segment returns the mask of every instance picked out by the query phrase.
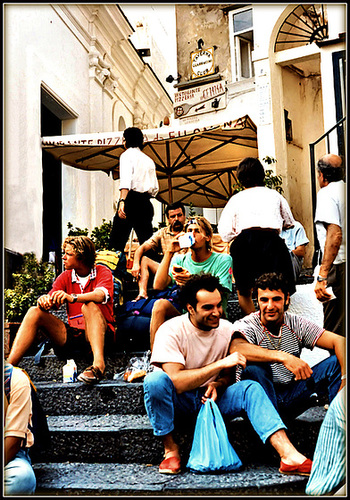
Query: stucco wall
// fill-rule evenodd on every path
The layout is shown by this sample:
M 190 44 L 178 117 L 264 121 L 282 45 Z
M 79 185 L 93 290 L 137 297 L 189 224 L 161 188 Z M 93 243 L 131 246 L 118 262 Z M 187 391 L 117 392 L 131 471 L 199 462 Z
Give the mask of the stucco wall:
M 219 67 L 219 71 L 225 80 L 231 81 L 230 50 L 230 46 L 227 14 L 223 12 L 220 5 L 206 5 L 200 4 L 189 5 L 181 4 L 176 6 L 177 42 L 177 61 L 179 74 L 182 75 L 181 82 L 190 80 L 191 73 L 190 58 L 190 53 L 198 49 L 197 41 L 201 38 L 204 42 L 203 48 L 214 46 L 218 47 L 214 52 L 214 64 Z
M 88 129 L 90 120 L 88 64 L 86 64 L 87 52 L 61 21 L 50 5 L 28 5 L 20 8 L 16 5 L 7 5 L 5 11 L 5 103 L 5 157 L 6 167 L 4 196 L 5 200 L 5 247 L 19 252 L 34 251 L 37 255 L 41 255 L 42 237 L 42 161 L 40 119 L 40 90 L 42 81 L 79 115 L 75 125 L 75 132 Z M 90 179 L 83 179 L 81 173 L 66 173 L 67 167 L 63 167 L 63 200 L 68 200 L 67 207 L 63 209 L 65 216 L 71 202 L 76 202 L 78 192 L 89 191 Z M 107 195 L 112 196 L 111 183 L 106 187 Z M 75 176 L 75 181 L 70 185 L 66 180 Z M 91 212 L 88 205 L 87 213 Z
M 150 68 L 143 61 L 128 41 L 132 29 L 117 5 L 91 5 L 7 4 L 4 9 L 5 91 L 4 246 L 10 250 L 22 253 L 32 251 L 40 258 L 42 254 L 42 203 L 41 90 L 42 84 L 71 114 L 70 118 L 62 121 L 62 134 L 74 134 L 117 130 L 121 117 L 127 126 L 136 125 L 154 127 L 171 111 L 171 100 Z M 106 220 L 112 219 L 115 211 L 114 202 L 118 195 L 118 182 L 101 172 L 85 172 L 62 164 L 62 237 L 67 234 L 67 221 L 79 227 L 92 229 Z M 106 80 L 100 76 L 101 61 L 112 70 Z M 92 48 L 97 55 L 93 61 L 91 55 Z
M 294 217 L 303 224 L 310 242 L 308 246 L 305 261 L 305 265 L 311 265 L 313 250 L 313 221 L 311 193 L 310 155 L 308 145 L 323 134 L 322 90 L 320 74 L 301 76 L 288 68 L 283 68 L 282 72 L 283 84 L 284 109 L 288 110 L 288 117 L 292 122 L 292 140 L 286 143 L 287 151 L 289 191 L 289 201 Z

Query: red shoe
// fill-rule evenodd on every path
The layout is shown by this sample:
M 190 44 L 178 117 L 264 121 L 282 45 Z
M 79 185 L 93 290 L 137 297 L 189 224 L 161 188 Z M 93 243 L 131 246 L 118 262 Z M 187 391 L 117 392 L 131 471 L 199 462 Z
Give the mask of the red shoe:
M 281 461 L 279 471 L 280 472 L 284 474 L 291 475 L 298 475 L 309 476 L 311 472 L 312 465 L 312 461 L 310 459 L 306 459 L 302 464 L 296 465 L 290 465 L 286 464 Z
M 159 467 L 159 471 L 160 473 L 173 474 L 177 474 L 180 472 L 181 468 L 181 462 L 180 458 L 175 456 L 171 456 L 171 457 L 164 459 L 161 463 Z

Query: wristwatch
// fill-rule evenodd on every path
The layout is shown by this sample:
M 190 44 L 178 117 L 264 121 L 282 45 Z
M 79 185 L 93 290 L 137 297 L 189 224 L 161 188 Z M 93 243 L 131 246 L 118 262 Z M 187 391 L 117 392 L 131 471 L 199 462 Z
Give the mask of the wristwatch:
M 322 282 L 327 280 L 327 277 L 323 277 L 318 275 L 317 278 L 317 282 Z
M 77 302 L 78 296 L 77 294 L 71 294 L 71 295 L 73 298 L 72 304 L 73 303 Z

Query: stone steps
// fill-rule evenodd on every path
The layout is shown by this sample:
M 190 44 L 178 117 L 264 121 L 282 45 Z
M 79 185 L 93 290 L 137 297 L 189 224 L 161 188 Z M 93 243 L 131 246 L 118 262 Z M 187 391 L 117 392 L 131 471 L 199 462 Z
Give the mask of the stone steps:
M 299 496 L 304 495 L 307 478 L 300 476 L 290 476 L 280 474 L 276 467 L 261 465 L 249 466 L 238 472 L 202 475 L 185 471 L 178 475 L 167 475 L 158 473 L 158 465 L 133 463 L 123 464 L 109 463 L 98 463 L 67 462 L 63 463 L 38 463 L 33 465 L 37 478 L 37 495 L 92 496 L 209 496 L 217 495 L 222 496 L 290 495 Z
M 122 382 L 111 380 L 104 380 L 93 386 L 89 386 L 81 382 L 65 384 L 61 382 L 39 382 L 35 384 L 38 391 L 39 399 L 47 415 L 59 415 L 63 416 L 80 414 L 81 415 L 103 415 L 107 414 L 111 415 L 116 414 L 124 415 L 129 414 L 136 414 L 143 415 L 146 413 L 143 401 L 142 382 Z M 56 401 L 61 401 L 59 407 Z
M 51 435 L 51 446 L 45 453 L 45 460 L 57 462 L 63 461 L 105 462 L 109 461 L 123 463 L 137 462 L 144 463 L 160 463 L 163 451 L 160 440 L 154 436 L 152 428 L 146 415 L 124 414 L 114 415 L 109 413 L 92 416 L 88 415 L 48 416 L 48 422 Z M 238 455 L 244 464 L 254 464 L 255 460 L 269 461 L 278 465 L 277 456 L 272 448 L 263 445 L 247 421 L 239 418 L 227 423 L 228 435 Z M 315 408 L 301 415 L 293 425 L 289 426 L 288 434 L 291 440 L 299 450 L 309 457 L 312 457 L 319 427 L 324 415 L 324 410 L 320 408 Z M 180 422 L 174 435 L 181 446 L 181 453 L 186 458 L 189 454 L 193 437 L 194 421 L 186 424 Z M 36 457 L 35 461 L 40 461 L 40 457 Z
M 34 356 L 26 356 L 21 360 L 20 367 L 27 371 L 35 385 L 40 382 L 49 382 L 58 383 L 63 381 L 63 374 L 62 369 L 66 362 L 65 360 L 60 360 L 53 354 L 51 349 L 48 354 L 41 356 L 41 365 L 35 365 Z M 105 355 L 106 372 L 104 380 L 112 380 L 115 374 L 124 372 L 131 358 L 137 357 L 142 358 L 146 353 L 142 351 L 128 352 L 124 351 L 120 352 L 116 351 L 111 351 Z M 77 367 L 78 374 L 84 370 L 89 365 L 91 365 L 92 357 L 77 354 L 74 357 Z
M 43 356 L 41 366 L 35 366 L 33 357 L 25 357 L 20 364 L 29 374 L 36 386 L 39 398 L 47 415 L 52 440 L 48 450 L 33 457 L 33 462 L 38 484 L 37 494 L 42 495 L 180 495 L 303 495 L 307 478 L 297 476 L 284 476 L 278 472 L 279 458 L 271 447 L 263 445 L 247 421 L 239 418 L 227 423 L 229 437 L 244 466 L 243 471 L 224 474 L 194 474 L 186 470 L 178 476 L 158 474 L 158 468 L 163 452 L 161 441 L 155 437 L 144 408 L 142 382 L 128 382 L 113 379 L 114 373 L 122 373 L 131 358 L 144 356 L 143 352 L 108 353 L 106 359 L 108 378 L 93 387 L 80 383 L 62 384 L 62 367 L 64 363 L 51 354 Z M 288 433 L 293 443 L 305 456 L 312 457 L 319 429 L 325 413 L 324 407 L 315 407 L 304 413 L 289 426 Z M 195 421 L 180 422 L 174 437 L 180 445 L 183 464 L 186 465 L 192 442 Z M 79 370 L 84 369 L 89 361 L 83 357 L 75 357 Z

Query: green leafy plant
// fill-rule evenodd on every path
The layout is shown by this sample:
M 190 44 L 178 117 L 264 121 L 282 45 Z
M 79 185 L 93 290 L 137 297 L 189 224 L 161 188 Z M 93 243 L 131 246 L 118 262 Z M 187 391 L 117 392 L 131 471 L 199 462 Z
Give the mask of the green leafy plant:
M 69 222 L 67 224 L 68 229 L 68 233 L 67 236 L 88 236 L 89 231 L 88 228 L 83 229 L 78 227 L 73 227 L 73 223 Z
M 280 193 L 281 194 L 283 193 L 282 182 L 282 176 L 280 175 L 275 175 L 273 170 L 272 169 L 269 169 L 265 170 L 265 177 L 264 181 L 266 186 L 270 188 L 274 189 Z M 266 164 L 271 165 L 277 162 L 278 161 L 274 158 L 269 156 L 264 156 L 263 160 Z
M 282 181 L 282 176 L 278 175 L 274 175 L 274 171 L 269 169 L 265 171 L 265 176 L 264 181 L 266 186 L 277 191 L 281 194 L 283 194 Z
M 112 221 L 106 221 L 104 218 L 101 225 L 94 228 L 91 233 L 91 238 L 95 244 L 96 250 L 100 250 L 107 249 L 108 247 L 110 235 L 112 228 Z
M 189 205 L 189 211 L 188 216 L 191 217 L 195 217 L 196 215 L 196 211 L 195 213 L 194 207 L 192 202 L 190 202 Z
M 78 227 L 74 227 L 71 222 L 67 222 L 68 232 L 67 236 L 88 236 L 91 238 L 95 245 L 97 251 L 100 250 L 107 249 L 110 235 L 112 227 L 112 221 L 107 221 L 104 218 L 101 225 L 94 228 L 89 236 L 89 229 L 87 228 L 83 229 Z
M 55 276 L 54 266 L 46 262 L 37 260 L 34 253 L 32 252 L 23 254 L 23 263 L 18 273 L 13 273 L 13 288 L 4 289 L 5 319 L 11 322 L 21 322 L 27 311 L 31 306 L 36 305 L 38 297 L 48 292 L 51 287 Z

